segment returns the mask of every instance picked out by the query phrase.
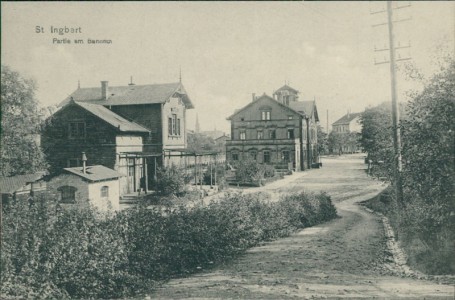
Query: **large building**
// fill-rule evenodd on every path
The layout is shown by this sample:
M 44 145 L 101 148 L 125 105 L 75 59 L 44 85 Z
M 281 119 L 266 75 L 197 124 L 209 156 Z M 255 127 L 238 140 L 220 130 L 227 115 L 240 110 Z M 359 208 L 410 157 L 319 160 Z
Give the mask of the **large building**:
M 315 101 L 299 101 L 298 96 L 299 92 L 286 84 L 276 91 L 272 97 L 265 94 L 257 98 L 253 93 L 252 102 L 237 111 L 227 119 L 231 122 L 231 139 L 226 141 L 226 158 L 228 162 L 233 162 L 252 158 L 260 163 L 273 165 L 278 169 L 285 169 L 292 168 L 296 170 L 303 170 L 310 167 L 318 161 L 317 144 L 317 125 L 319 118 Z
M 165 84 L 115 86 L 110 87 L 107 81 L 102 81 L 99 87 L 77 89 L 61 103 L 62 108 L 48 119 L 42 135 L 42 144 L 50 165 L 51 174 L 59 173 L 63 168 L 82 167 L 81 153 L 85 152 L 87 159 L 87 165 L 101 165 L 117 171 L 126 176 L 120 178 L 120 195 L 135 192 L 140 189 L 148 189 L 156 176 L 157 167 L 170 164 L 184 164 L 186 160 L 185 152 L 187 147 L 186 136 L 186 109 L 192 109 L 193 105 L 181 82 Z

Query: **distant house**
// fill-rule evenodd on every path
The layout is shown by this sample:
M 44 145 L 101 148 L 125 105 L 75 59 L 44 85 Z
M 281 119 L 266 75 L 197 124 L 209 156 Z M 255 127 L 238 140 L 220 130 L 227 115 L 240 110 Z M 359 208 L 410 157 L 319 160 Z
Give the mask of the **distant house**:
M 332 124 L 332 131 L 340 133 L 344 133 L 353 132 L 360 133 L 362 128 L 361 124 L 360 123 L 360 119 L 361 113 L 350 113 L 350 112 L 345 115 Z
M 342 143 L 340 147 L 341 153 L 352 153 L 356 152 L 361 149 L 358 140 L 355 135 L 353 137 L 352 133 L 357 134 L 361 132 L 362 128 L 360 121 L 361 113 L 352 113 L 348 112 L 347 114 L 342 117 L 332 124 L 332 132 L 334 132 L 345 136 Z
M 224 135 L 220 136 L 214 140 L 215 142 L 215 146 L 217 150 L 222 153 L 225 153 L 226 147 L 226 141 L 231 139 L 229 135 L 223 134 Z
M 229 163 L 249 158 L 264 164 L 269 164 L 278 169 L 290 167 L 296 170 L 302 170 L 312 167 L 313 163 L 318 162 L 317 149 L 317 125 L 319 119 L 315 101 L 298 101 L 298 91 L 286 84 L 276 91 L 273 98 L 265 94 L 257 98 L 253 93 L 252 102 L 237 111 L 227 119 L 231 122 L 231 139 L 226 141 L 226 158 Z
M 44 178 L 45 172 L 37 172 L 37 173 L 7 177 L 0 177 L 0 191 L 2 203 L 6 204 L 13 200 L 25 200 L 32 195 L 46 191 L 46 182 L 40 179 Z
M 48 183 L 48 192 L 56 197 L 61 205 L 68 207 L 88 207 L 93 206 L 102 211 L 115 210 L 119 210 L 120 192 L 120 185 L 119 178 L 124 177 L 124 175 L 112 169 L 99 165 L 65 168 L 62 173 L 50 179 Z
M 82 167 L 81 153 L 85 152 L 88 158 L 87 165 L 101 165 L 117 171 L 126 176 L 120 178 L 120 194 L 124 194 L 136 192 L 141 189 L 149 190 L 156 178 L 156 171 L 158 167 L 173 163 L 179 165 L 184 164 L 186 160 L 185 153 L 187 147 L 186 136 L 186 110 L 194 107 L 181 82 L 164 84 L 116 86 L 110 87 L 107 81 L 102 81 L 100 87 L 86 88 L 80 88 L 75 91 L 60 104 L 61 108 L 48 119 L 42 134 L 42 145 L 49 162 L 51 173 L 58 173 L 63 168 Z

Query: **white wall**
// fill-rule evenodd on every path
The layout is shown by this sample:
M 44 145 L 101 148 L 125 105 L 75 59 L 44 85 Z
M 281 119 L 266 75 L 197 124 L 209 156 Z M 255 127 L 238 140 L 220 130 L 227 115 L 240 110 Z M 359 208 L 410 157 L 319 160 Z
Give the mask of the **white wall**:
M 116 145 L 117 145 L 116 149 L 116 153 L 127 152 L 142 152 L 143 150 L 143 144 L 142 137 L 134 136 L 116 136 Z
M 89 182 L 85 181 L 79 176 L 71 174 L 61 174 L 51 179 L 48 184 L 48 190 L 57 196 L 59 201 L 61 201 L 61 194 L 58 190 L 59 187 L 66 186 L 72 186 L 76 188 L 75 199 L 75 204 L 61 204 L 65 207 L 88 207 L 91 205 L 102 211 L 115 210 L 119 210 L 119 183 L 118 179 L 99 182 Z M 109 198 L 101 198 L 101 187 L 108 186 L 109 188 Z
M 119 183 L 118 178 L 114 180 L 106 181 L 90 183 L 88 186 L 89 202 L 100 210 L 102 211 L 117 210 L 119 209 Z M 104 185 L 108 187 L 108 198 L 101 198 L 101 189 Z

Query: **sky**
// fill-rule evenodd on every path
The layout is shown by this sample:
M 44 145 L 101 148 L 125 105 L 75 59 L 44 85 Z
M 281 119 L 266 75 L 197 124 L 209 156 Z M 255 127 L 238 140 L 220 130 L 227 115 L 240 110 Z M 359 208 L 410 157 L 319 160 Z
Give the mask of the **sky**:
M 1 62 L 26 77 L 34 79 L 38 87 L 36 96 L 42 106 L 56 105 L 75 90 L 79 80 L 81 87 L 99 87 L 102 80 L 108 80 L 110 86 L 127 85 L 132 75 L 134 84 L 147 84 L 177 82 L 181 71 L 183 83 L 196 108 L 188 111 L 187 128 L 194 129 L 197 114 L 201 130 L 222 130 L 229 134 L 230 125 L 226 118 L 250 102 L 253 93 L 270 95 L 286 83 L 300 91 L 300 100 L 315 100 L 323 128 L 334 122 L 348 111 L 361 112 L 366 108 L 390 100 L 390 64 L 374 64 L 388 59 L 388 51 L 375 52 L 374 49 L 388 48 L 388 27 L 371 25 L 387 22 L 387 13 L 370 13 L 385 10 L 385 2 L 330 2 L 66 2 L 1 2 Z M 412 2 L 410 7 L 404 7 L 393 11 L 397 20 L 411 19 L 394 24 L 396 45 L 411 47 L 397 50 L 401 58 L 412 57 L 410 61 L 398 62 L 398 93 L 400 101 L 409 101 L 408 91 L 422 89 L 422 82 L 406 80 L 404 64 L 410 63 L 428 77 L 437 72 L 439 57 L 444 53 L 455 51 L 455 2 Z M 50 32 L 50 26 L 74 28 L 77 32 L 60 35 Z M 85 44 L 55 44 L 53 38 L 83 39 Z M 112 44 L 87 44 L 87 39 L 112 40 Z M 37 32 L 36 26 L 44 28 L 44 32 Z M 399 2 L 398 6 L 406 6 L 409 2 Z

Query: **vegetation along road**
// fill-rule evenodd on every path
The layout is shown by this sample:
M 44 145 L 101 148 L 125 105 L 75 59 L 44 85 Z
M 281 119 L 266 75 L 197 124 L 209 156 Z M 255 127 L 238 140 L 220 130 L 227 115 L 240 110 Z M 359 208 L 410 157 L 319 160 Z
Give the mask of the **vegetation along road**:
M 381 298 L 392 299 L 404 297 L 423 299 L 452 299 L 454 295 L 454 285 L 406 276 L 398 271 L 387 247 L 383 224 L 380 217 L 365 210 L 358 202 L 372 198 L 386 187 L 382 184 L 369 178 L 365 174 L 362 157 L 358 155 L 323 159 L 323 168 L 295 174 L 265 187 L 254 189 L 279 194 L 292 191 L 326 191 L 331 195 L 340 217 L 328 223 L 305 229 L 287 238 L 277 240 L 251 249 L 245 254 L 212 270 L 204 270 L 200 273 L 187 278 L 172 280 L 148 297 L 153 299 L 210 298 L 264 299 L 313 298 Z

